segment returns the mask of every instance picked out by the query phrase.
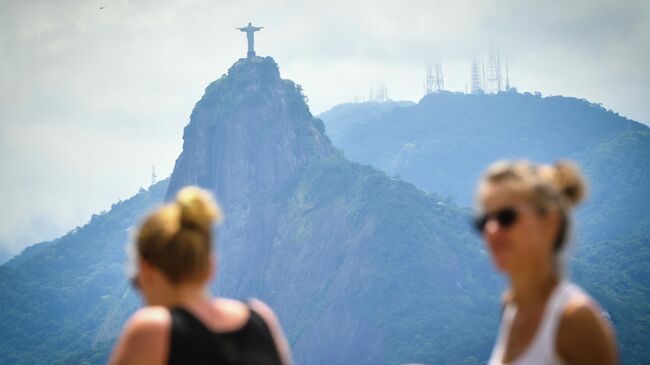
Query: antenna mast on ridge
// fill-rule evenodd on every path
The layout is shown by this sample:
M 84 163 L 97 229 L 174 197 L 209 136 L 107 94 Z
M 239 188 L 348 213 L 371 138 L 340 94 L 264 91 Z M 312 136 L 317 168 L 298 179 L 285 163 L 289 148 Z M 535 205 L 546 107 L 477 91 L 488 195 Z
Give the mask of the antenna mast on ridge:
M 478 93 L 482 93 L 481 78 L 477 57 L 475 56 L 472 61 L 471 74 L 472 79 L 472 83 L 471 92 L 474 94 Z
M 155 185 L 157 182 L 157 177 L 155 171 L 155 165 L 152 165 L 152 170 L 151 181 L 151 185 Z
M 444 82 L 442 68 L 442 66 L 439 62 L 437 65 L 436 63 L 435 76 L 435 91 L 438 92 L 444 91 Z
M 499 93 L 502 89 L 502 80 L 501 73 L 500 56 L 498 46 L 498 44 L 496 50 L 496 54 L 492 43 L 491 43 L 488 50 L 488 56 L 487 73 L 485 76 L 486 80 L 485 87 L 486 91 L 490 93 Z
M 431 65 L 427 65 L 425 83 L 425 89 L 424 91 L 425 95 L 434 92 L 439 92 L 444 91 L 444 82 L 442 66 L 439 62 L 435 66 L 435 72 Z
M 429 93 L 433 92 L 434 78 L 431 65 L 427 65 L 425 83 L 425 95 L 429 94 Z

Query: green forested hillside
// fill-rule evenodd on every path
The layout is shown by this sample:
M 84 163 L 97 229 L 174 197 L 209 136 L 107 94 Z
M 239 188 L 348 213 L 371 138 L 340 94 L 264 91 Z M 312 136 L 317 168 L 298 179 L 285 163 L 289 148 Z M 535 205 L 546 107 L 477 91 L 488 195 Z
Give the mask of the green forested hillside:
M 590 180 L 591 185 L 590 198 L 582 211 L 581 218 L 584 227 L 583 232 L 587 239 L 606 239 L 624 236 L 636 232 L 650 231 L 650 128 L 644 131 L 634 132 L 625 132 L 601 143 L 583 152 L 572 155 L 583 167 Z
M 370 112 L 372 104 L 350 104 L 345 108 L 348 112 L 324 113 L 320 116 L 326 124 L 327 131 L 336 146 L 340 148 L 350 160 L 368 164 L 413 183 L 427 191 L 450 195 L 464 205 L 470 205 L 475 183 L 486 166 L 497 159 L 510 158 L 524 158 L 540 161 L 546 161 L 583 152 L 627 131 L 647 131 L 648 127 L 581 99 L 562 97 L 542 97 L 537 95 L 508 92 L 497 94 L 466 94 L 443 92 L 426 95 L 417 105 L 392 109 L 385 113 Z
M 334 156 L 311 163 L 288 185 L 286 214 L 281 217 L 275 250 L 271 254 L 269 272 L 285 281 L 269 277 L 268 297 L 285 321 L 288 335 L 303 363 L 377 363 L 398 364 L 412 362 L 432 364 L 454 364 L 487 358 L 492 343 L 491 334 L 497 325 L 498 297 L 491 294 L 502 289 L 501 283 L 492 273 L 479 240 L 468 228 L 467 212 L 433 195 L 427 195 L 410 184 L 390 178 L 374 169 L 354 164 Z M 306 277 L 296 277 L 294 273 L 303 273 Z M 280 297 L 271 293 L 285 291 Z
M 650 324 L 650 131 L 640 132 L 626 132 L 575 156 L 582 164 L 591 180 L 591 198 L 578 217 L 581 224 L 579 232 L 580 243 L 577 248 L 572 272 L 578 281 L 596 296 L 611 316 L 619 335 L 622 354 L 627 363 L 646 363 L 650 361 L 648 337 Z
M 562 97 L 547 97 L 509 92 L 496 95 L 469 95 L 446 93 L 429 94 L 417 105 L 377 114 L 358 122 L 360 110 L 347 116 L 343 113 L 335 114 L 337 121 L 328 120 L 328 112 L 321 115 L 328 131 L 344 124 L 349 124 L 333 142 L 352 160 L 373 165 L 429 191 L 434 191 L 464 205 L 472 204 L 475 184 L 483 170 L 495 160 L 523 158 L 546 162 L 567 158 L 575 160 L 581 165 L 590 183 L 590 193 L 587 202 L 577 212 L 575 233 L 577 244 L 574 248 L 570 269 L 573 279 L 586 288 L 599 300 L 610 316 L 618 334 L 624 363 L 641 364 L 650 362 L 650 355 L 645 351 L 650 345 L 647 334 L 650 329 L 650 255 L 650 187 L 650 128 L 584 100 Z
M 35 245 L 0 268 L 0 359 L 1 364 L 45 364 L 98 363 L 105 362 L 108 350 L 117 331 L 128 314 L 132 312 L 138 304 L 125 279 L 125 248 L 129 238 L 129 231 L 140 219 L 143 214 L 162 202 L 169 180 L 164 180 L 128 200 L 114 204 L 108 212 L 93 216 L 90 222 L 53 241 Z

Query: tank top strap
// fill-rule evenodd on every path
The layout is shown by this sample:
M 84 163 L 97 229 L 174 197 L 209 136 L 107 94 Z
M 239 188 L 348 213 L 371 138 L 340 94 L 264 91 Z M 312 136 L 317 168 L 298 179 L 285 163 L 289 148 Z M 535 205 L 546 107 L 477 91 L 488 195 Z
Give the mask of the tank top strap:
M 569 300 L 577 295 L 585 295 L 580 288 L 566 281 L 561 281 L 552 292 L 546 304 L 536 333 L 527 348 L 518 358 L 508 365 L 533 364 L 564 364 L 557 351 L 555 345 L 558 330 L 564 310 Z M 505 343 L 511 327 L 512 321 L 517 309 L 515 304 L 508 304 L 505 308 L 499 333 L 492 355 L 489 362 L 490 365 L 502 365 L 503 352 L 505 351 Z
M 548 338 L 552 343 L 554 345 L 557 332 L 565 308 L 568 302 L 574 294 L 575 295 L 580 290 L 570 283 L 562 280 L 555 289 L 548 301 L 542 321 L 542 325 L 540 329 L 544 338 Z
M 501 364 L 501 359 L 503 358 L 503 354 L 505 350 L 507 337 L 513 320 L 516 313 L 516 306 L 509 301 L 503 304 L 501 316 L 501 321 L 498 334 L 497 339 L 488 363 L 490 365 L 496 365 Z
M 538 341 L 532 346 L 536 347 L 531 351 L 536 359 L 546 359 L 543 363 L 548 363 L 559 364 L 564 362 L 560 358 L 556 348 L 556 342 L 557 334 L 564 310 L 568 302 L 579 289 L 565 281 L 561 281 L 555 289 L 548 301 L 539 328 Z

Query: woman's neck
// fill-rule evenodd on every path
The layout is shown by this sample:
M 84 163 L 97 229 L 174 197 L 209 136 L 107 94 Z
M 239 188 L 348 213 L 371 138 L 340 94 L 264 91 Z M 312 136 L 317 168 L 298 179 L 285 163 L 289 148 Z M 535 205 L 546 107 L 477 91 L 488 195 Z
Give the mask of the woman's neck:
M 160 303 L 159 304 L 170 308 L 173 307 L 179 307 L 183 306 L 188 307 L 192 307 L 206 303 L 211 303 L 210 295 L 206 287 L 202 285 L 181 284 L 172 287 L 168 287 L 164 294 L 160 299 Z
M 511 296 L 512 300 L 520 307 L 530 307 L 545 303 L 546 300 L 560 280 L 558 276 L 553 270 L 541 271 L 534 271 L 530 271 L 510 276 Z

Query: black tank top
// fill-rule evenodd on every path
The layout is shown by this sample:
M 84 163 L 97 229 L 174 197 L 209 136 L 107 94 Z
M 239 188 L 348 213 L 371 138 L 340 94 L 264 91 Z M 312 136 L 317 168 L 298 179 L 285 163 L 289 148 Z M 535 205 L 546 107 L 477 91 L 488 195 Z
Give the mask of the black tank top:
M 171 338 L 168 364 L 173 365 L 179 364 L 188 365 L 213 364 L 236 365 L 281 365 L 281 361 L 270 331 L 264 320 L 249 306 L 250 317 L 244 326 L 236 331 L 224 332 L 213 332 L 188 311 L 181 308 L 175 308 L 170 311 L 172 318 Z

